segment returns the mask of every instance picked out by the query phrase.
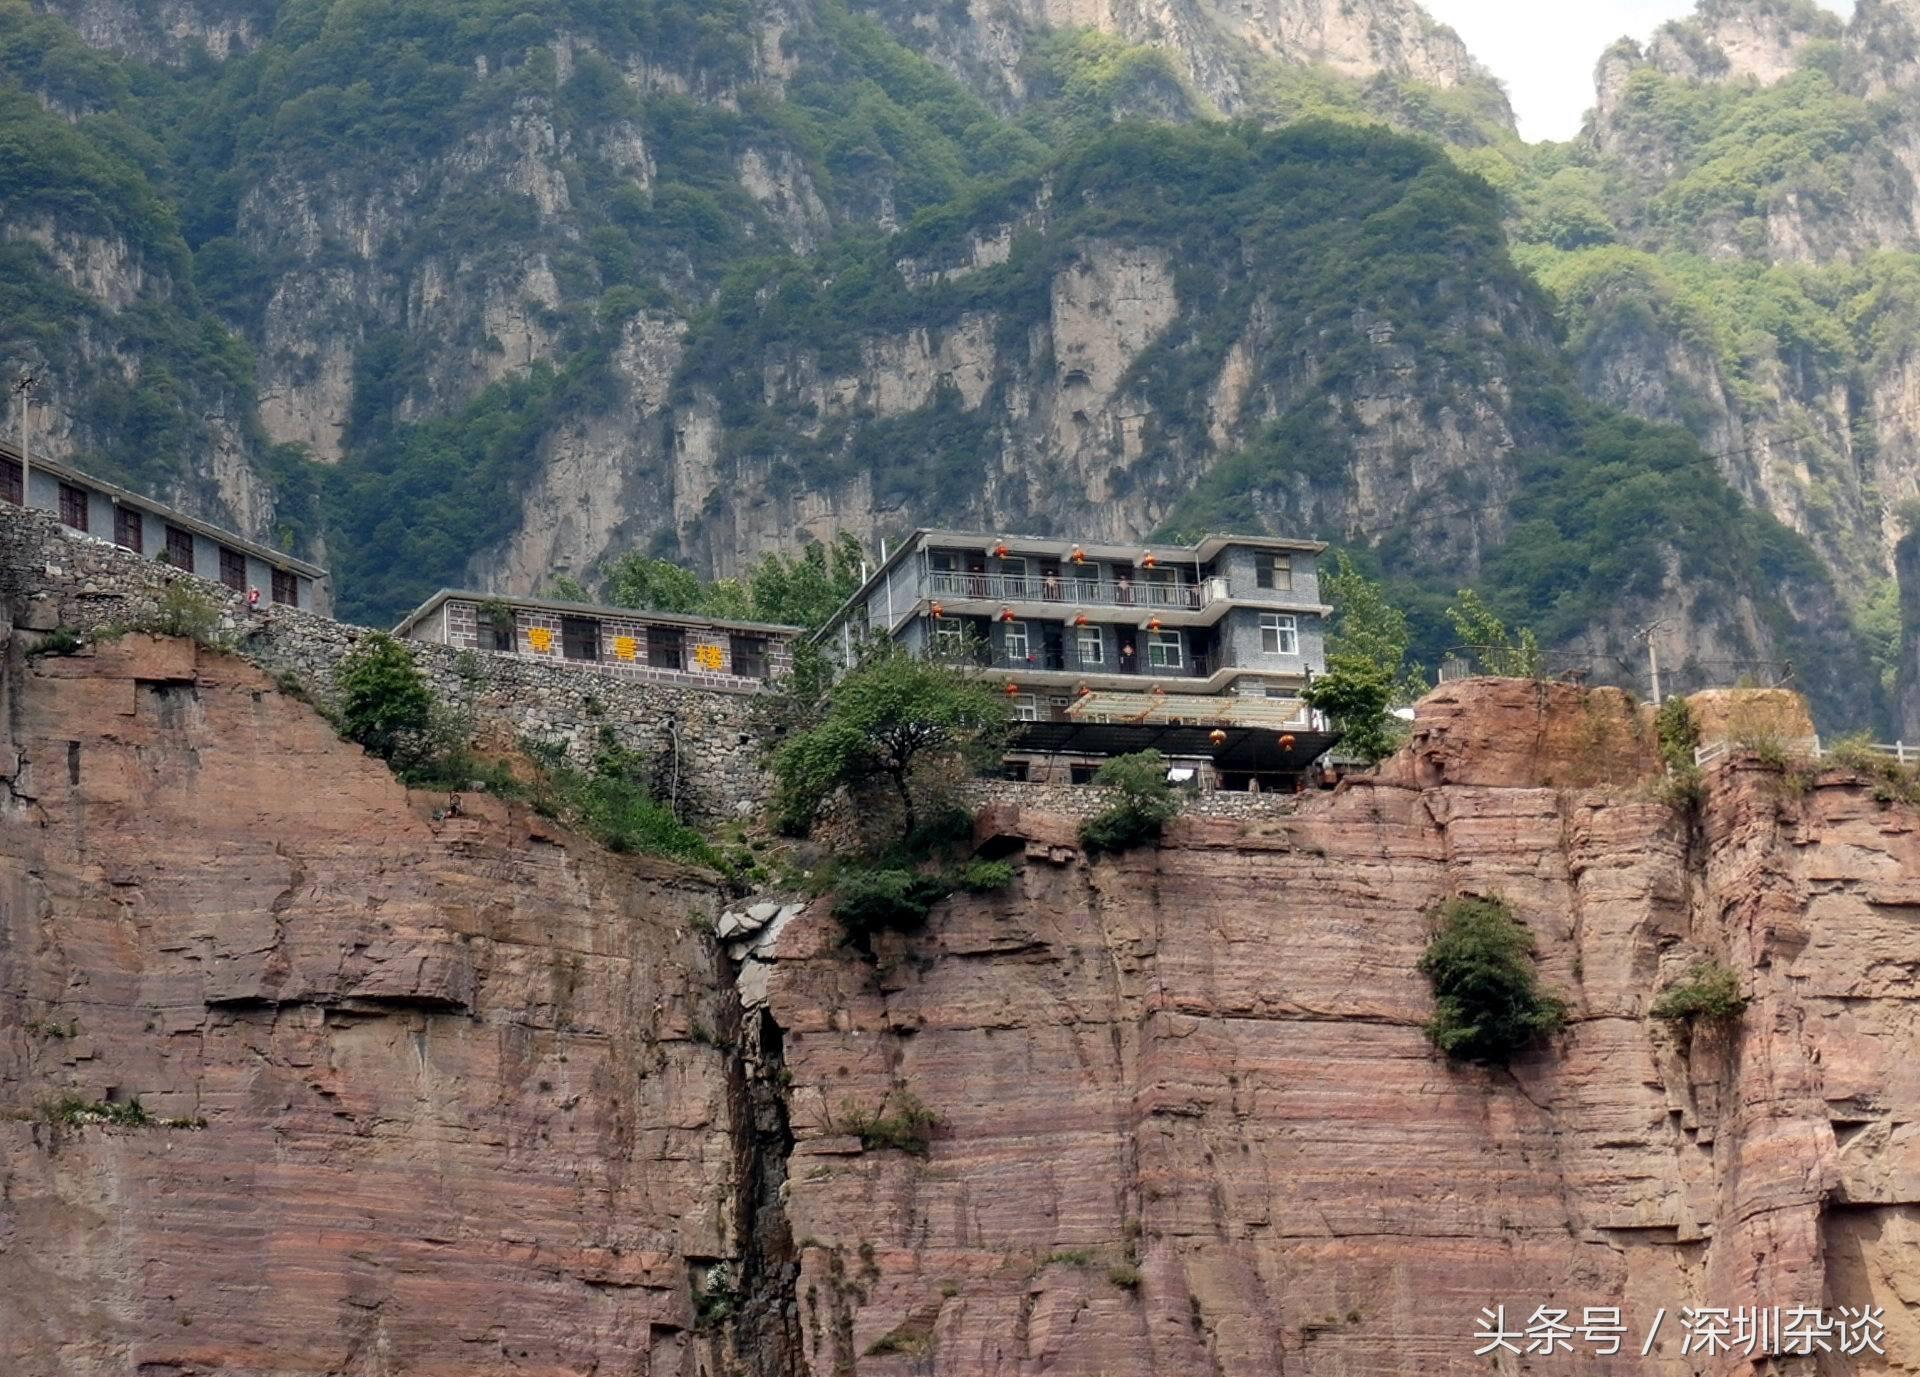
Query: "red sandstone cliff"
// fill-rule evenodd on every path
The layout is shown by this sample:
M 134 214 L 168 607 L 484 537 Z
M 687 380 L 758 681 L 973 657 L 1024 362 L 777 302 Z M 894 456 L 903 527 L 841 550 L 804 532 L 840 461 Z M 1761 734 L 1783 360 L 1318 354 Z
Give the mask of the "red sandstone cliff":
M 1749 762 L 1717 772 L 1697 823 L 1656 799 L 1642 731 L 1614 696 L 1480 680 L 1428 700 L 1415 745 L 1380 775 L 1263 822 L 1182 822 L 1164 847 L 1087 866 L 1062 820 L 996 813 L 984 834 L 1020 860 L 1013 890 L 943 904 L 924 933 L 882 939 L 873 962 L 845 948 L 819 906 L 780 928 L 738 971 L 695 928 L 718 900 L 693 873 L 602 853 L 495 801 L 412 795 L 249 668 L 178 644 L 133 638 L 75 657 L 9 665 L 10 796 L 0 836 L 0 1112 L 0 1294 L 0 1370 L 10 1374 L 675 1374 L 1188 1375 L 1752 1372 L 1750 1362 L 1665 1357 L 1474 1359 L 1478 1307 L 1625 1305 L 1634 1324 L 1686 1305 L 1885 1305 L 1890 1357 L 1819 1369 L 1895 1373 L 1920 1369 L 1915 1013 L 1920 882 L 1914 813 L 1835 773 L 1807 786 Z M 1502 893 L 1539 936 L 1545 976 L 1574 1006 L 1568 1031 L 1509 1072 L 1449 1068 L 1423 1040 L 1426 910 L 1452 894 Z M 1708 954 L 1732 964 L 1755 1000 L 1732 1033 L 1695 1036 L 1645 1017 L 1661 981 Z M 849 1123 L 909 1092 L 939 1116 L 928 1156 L 862 1148 Z M 125 1099 L 204 1128 L 49 1124 L 34 1108 L 62 1092 Z M 694 1291 L 723 1292 L 726 1261 L 740 1293 L 734 1315 L 697 1336 Z

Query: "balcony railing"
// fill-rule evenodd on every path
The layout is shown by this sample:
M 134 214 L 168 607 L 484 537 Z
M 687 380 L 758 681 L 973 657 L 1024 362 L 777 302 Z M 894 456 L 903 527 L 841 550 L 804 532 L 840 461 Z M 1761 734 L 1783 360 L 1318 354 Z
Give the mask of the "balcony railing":
M 1012 657 L 1000 651 L 975 657 L 981 666 L 1017 675 L 1022 672 L 1062 672 L 1092 675 L 1135 675 L 1145 678 L 1207 678 L 1216 668 L 1207 654 L 1186 654 L 1179 665 L 1160 665 L 1144 662 L 1141 655 L 1111 657 L 1098 661 L 1085 660 L 1069 648 L 1059 652 L 1037 651 L 1027 657 Z
M 998 602 L 1039 601 L 1071 605 L 1133 607 L 1148 609 L 1196 610 L 1218 594 L 1211 580 L 1203 584 L 1111 581 L 1048 576 L 1028 576 L 934 571 L 928 576 L 931 597 Z

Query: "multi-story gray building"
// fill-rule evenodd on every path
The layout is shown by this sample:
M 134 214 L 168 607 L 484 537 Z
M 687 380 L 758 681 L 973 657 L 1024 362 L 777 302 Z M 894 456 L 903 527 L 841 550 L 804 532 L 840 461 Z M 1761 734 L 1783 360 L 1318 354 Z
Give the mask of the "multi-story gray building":
M 1005 680 L 1030 773 L 1056 774 L 1063 762 L 1079 776 L 1100 756 L 1152 745 L 1173 754 L 1208 759 L 1226 783 L 1248 775 L 1294 773 L 1329 743 L 1301 696 L 1324 662 L 1324 623 L 1332 610 L 1321 601 L 1317 566 L 1324 542 L 1266 537 L 1210 536 L 1191 546 L 1124 546 L 922 528 L 901 543 L 820 634 L 847 653 L 859 638 L 879 633 L 916 651 L 961 653 Z
M 0 442 L 0 500 L 52 512 L 69 529 L 107 541 L 243 593 L 256 592 L 260 602 L 291 606 L 323 615 L 331 615 L 331 589 L 328 571 L 267 546 L 244 538 L 59 462 L 36 457 L 24 469 L 18 448 Z

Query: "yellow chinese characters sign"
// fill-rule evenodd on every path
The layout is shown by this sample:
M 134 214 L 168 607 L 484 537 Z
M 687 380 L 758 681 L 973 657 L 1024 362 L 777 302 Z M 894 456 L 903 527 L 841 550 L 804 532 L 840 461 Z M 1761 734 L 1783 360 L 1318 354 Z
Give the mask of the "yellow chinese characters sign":
M 622 661 L 634 661 L 637 656 L 637 639 L 630 635 L 616 635 L 612 641 L 613 650 L 616 658 Z
M 534 651 L 538 654 L 549 654 L 552 650 L 554 635 L 552 629 L 544 627 L 535 627 L 529 630 L 529 640 Z
M 700 669 L 717 673 L 723 667 L 724 657 L 722 649 L 718 645 L 702 643 L 694 646 L 693 657 Z

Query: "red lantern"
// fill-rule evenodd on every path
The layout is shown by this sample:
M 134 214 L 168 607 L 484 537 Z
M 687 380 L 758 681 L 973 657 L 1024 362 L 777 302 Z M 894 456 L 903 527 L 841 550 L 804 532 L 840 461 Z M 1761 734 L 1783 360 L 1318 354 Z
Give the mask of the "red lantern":
M 932 617 L 936 619 L 941 619 L 944 615 L 944 611 L 943 604 L 937 601 L 933 601 L 930 608 Z
M 1010 680 L 1005 687 L 1005 693 L 1010 697 L 1017 696 L 1020 692 L 1019 686 Z
M 1003 608 L 1000 617 L 1001 622 L 1012 622 L 1015 618 L 1015 612 L 1010 608 Z
M 1089 617 L 1084 613 L 1078 613 L 1073 620 L 1073 625 L 1077 627 L 1086 627 L 1089 623 Z
M 996 543 L 992 551 L 993 555 L 1000 558 L 1005 558 L 1009 552 L 1008 544 L 1002 539 Z
M 1148 627 L 1152 631 L 1161 631 L 1163 623 L 1156 614 L 1149 619 Z
M 1278 737 L 1278 744 L 1281 750 L 1290 752 L 1296 746 L 1296 739 L 1291 733 Z
M 1071 561 L 1076 564 L 1083 564 L 1086 559 L 1085 551 L 1077 546 L 1073 548 L 1070 557 Z
M 1209 735 L 1209 739 L 1213 745 L 1217 748 L 1224 745 L 1227 739 L 1227 734 L 1224 730 L 1216 728 Z
M 1143 567 L 1152 568 L 1157 565 L 1157 558 L 1150 549 L 1144 553 L 1142 561 Z

